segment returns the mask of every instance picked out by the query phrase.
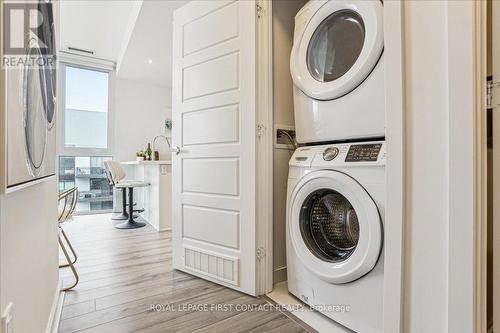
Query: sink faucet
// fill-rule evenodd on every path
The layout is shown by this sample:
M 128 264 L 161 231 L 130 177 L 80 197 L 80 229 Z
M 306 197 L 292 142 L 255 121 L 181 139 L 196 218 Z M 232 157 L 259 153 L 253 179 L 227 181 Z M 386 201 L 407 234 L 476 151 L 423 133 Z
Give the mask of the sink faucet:
M 166 136 L 164 135 L 158 135 L 154 137 L 152 146 L 153 154 L 154 156 L 154 151 L 156 151 L 155 146 L 156 148 L 156 140 L 159 138 L 164 138 L 167 143 L 169 148 L 171 147 L 170 142 Z

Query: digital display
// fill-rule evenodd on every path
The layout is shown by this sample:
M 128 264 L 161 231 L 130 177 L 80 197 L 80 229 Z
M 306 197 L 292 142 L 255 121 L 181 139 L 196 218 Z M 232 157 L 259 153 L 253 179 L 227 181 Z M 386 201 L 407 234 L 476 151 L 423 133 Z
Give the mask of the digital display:
M 367 144 L 351 145 L 344 162 L 372 162 L 377 161 L 382 145 L 383 144 Z

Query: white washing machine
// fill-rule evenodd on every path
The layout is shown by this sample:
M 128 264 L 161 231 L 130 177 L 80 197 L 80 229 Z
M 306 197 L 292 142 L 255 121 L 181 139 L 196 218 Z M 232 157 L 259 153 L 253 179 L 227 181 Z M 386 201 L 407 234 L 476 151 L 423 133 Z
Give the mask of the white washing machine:
M 322 142 L 351 139 L 385 137 L 384 63 L 383 54 L 383 6 L 380 0 L 311 0 L 296 14 L 295 21 L 294 41 L 290 59 L 290 68 L 294 84 L 294 102 L 296 133 L 297 141 L 301 143 Z
M 287 218 L 287 262 L 288 288 L 291 293 L 318 311 L 357 333 L 371 333 L 382 332 L 383 310 L 383 278 L 384 274 L 383 253 L 383 227 L 385 199 L 385 172 L 386 150 L 384 141 L 338 144 L 304 147 L 296 150 L 290 161 L 288 185 Z

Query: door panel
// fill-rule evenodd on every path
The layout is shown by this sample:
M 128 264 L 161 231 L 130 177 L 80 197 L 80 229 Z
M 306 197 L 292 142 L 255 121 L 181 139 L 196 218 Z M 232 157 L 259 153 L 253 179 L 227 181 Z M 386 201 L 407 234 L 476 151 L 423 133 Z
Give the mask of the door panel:
M 192 53 L 228 40 L 238 36 L 238 4 L 235 2 L 226 6 L 223 6 L 210 15 L 205 16 L 195 20 L 185 25 L 183 39 L 184 45 L 184 56 L 188 55 Z M 225 24 L 220 24 L 221 21 L 225 21 Z
M 256 294 L 255 233 L 256 226 L 255 215 L 255 125 L 256 121 L 255 98 L 255 1 L 192 1 L 174 13 L 173 76 L 173 145 L 180 147 L 180 153 L 173 156 L 173 267 L 252 295 Z
M 228 106 L 189 112 L 183 114 L 182 122 L 183 124 L 183 145 L 189 145 L 216 143 L 239 143 L 239 113 L 238 104 Z M 211 126 L 206 126 L 207 121 L 214 118 L 219 119 Z
M 235 196 L 239 194 L 239 159 L 235 158 L 224 158 L 220 157 L 211 159 L 203 158 L 196 158 L 184 159 L 182 168 L 183 176 L 183 192 L 197 192 L 206 194 L 227 195 Z
M 238 53 L 234 53 L 232 54 L 218 57 L 196 65 L 183 69 L 183 81 L 184 87 L 183 92 L 185 100 L 206 95 L 219 93 L 238 88 L 238 76 L 239 68 Z
M 237 249 L 239 248 L 239 212 L 217 209 L 213 209 L 183 205 L 183 217 L 184 237 L 216 244 Z

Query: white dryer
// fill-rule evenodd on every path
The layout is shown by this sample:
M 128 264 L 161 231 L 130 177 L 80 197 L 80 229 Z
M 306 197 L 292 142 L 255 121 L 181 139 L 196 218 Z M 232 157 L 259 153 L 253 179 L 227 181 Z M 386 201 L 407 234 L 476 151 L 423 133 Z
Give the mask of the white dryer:
M 291 293 L 320 312 L 346 327 L 359 333 L 371 333 L 382 332 L 383 309 L 383 278 L 384 274 L 383 253 L 383 225 L 385 201 L 385 141 L 342 144 L 304 147 L 296 150 L 290 161 L 288 185 L 287 218 L 287 262 L 288 288 Z
M 295 21 L 294 41 L 290 59 L 290 68 L 294 84 L 294 102 L 296 133 L 297 141 L 301 143 L 321 142 L 351 139 L 385 137 L 384 63 L 383 54 L 383 6 L 380 0 L 314 0 L 309 2 L 296 14 Z

